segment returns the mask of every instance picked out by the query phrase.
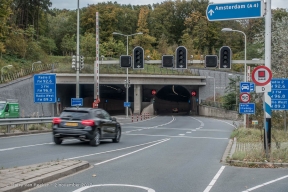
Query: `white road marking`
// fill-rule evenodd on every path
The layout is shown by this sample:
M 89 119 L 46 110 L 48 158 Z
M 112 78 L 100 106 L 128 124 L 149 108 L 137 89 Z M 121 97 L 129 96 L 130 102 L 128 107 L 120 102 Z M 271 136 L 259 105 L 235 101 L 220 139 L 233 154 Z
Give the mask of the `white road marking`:
M 277 179 L 264 183 L 260 185 L 254 187 L 246 190 L 242 192 L 249 192 L 254 190 L 265 186 L 273 183 L 284 179 L 288 178 L 288 175 L 281 177 Z
M 78 189 L 73 191 L 74 192 L 81 192 L 87 189 L 97 187 L 104 187 L 111 186 L 126 187 L 130 187 L 142 189 L 146 190 L 148 192 L 155 192 L 155 190 L 153 190 L 153 189 L 141 186 L 134 185 L 118 184 L 101 184 L 99 185 L 94 185 L 82 187 Z
M 199 137 L 183 136 L 177 136 L 161 135 L 157 135 L 141 134 L 135 134 L 131 133 L 133 134 L 124 134 L 130 136 L 130 135 L 133 136 L 131 135 L 140 136 L 144 136 L 159 137 L 166 137 L 175 138 L 173 137 L 178 138 L 185 138 L 200 139 L 208 139 L 223 140 L 227 140 L 230 138 L 221 138 L 205 137 Z
M 201 128 L 196 128 L 196 130 L 199 130 Z
M 190 132 L 185 132 L 188 133 L 192 133 Z
M 122 127 L 122 129 L 126 129 L 124 128 L 131 129 L 137 128 L 146 129 L 152 129 L 150 128 L 157 129 L 163 129 L 161 130 L 165 129 L 170 130 L 168 129 L 175 130 L 185 130 L 183 131 L 187 130 L 191 130 L 191 128 L 170 128 L 166 127 L 168 128 L 162 127 L 163 128 L 151 127 Z
M 195 132 L 197 130 L 190 130 Z
M 226 166 L 222 166 L 215 176 L 214 177 L 210 183 L 203 192 L 209 192 L 213 186 L 216 182 L 219 177 L 223 171 L 225 167 Z
M 0 137 L 0 141 L 2 139 L 7 139 L 11 138 L 20 137 L 35 136 L 45 134 L 51 134 L 52 130 L 51 132 L 45 133 L 39 133 L 35 134 L 31 133 L 31 134 L 20 135 L 14 136 L 10 136 Z
M 186 134 L 179 134 L 179 136 L 184 136 Z
M 154 146 L 160 144 L 169 140 L 171 139 L 165 139 L 159 142 L 148 146 L 132 152 L 116 157 L 102 162 L 94 164 L 95 166 L 103 164 L 117 159 L 133 154 L 143 150 Z
M 91 156 L 102 154 L 108 153 L 112 152 L 119 151 L 132 148 L 141 146 L 146 145 L 153 143 L 159 142 L 165 140 L 163 139 L 159 140 L 158 140 L 142 144 L 132 146 L 118 149 L 107 151 L 96 153 L 84 155 L 75 157 L 73 157 L 65 159 L 63 160 L 69 160 L 81 158 Z
M 213 119 L 215 120 L 223 122 L 236 128 L 238 128 L 236 126 L 232 124 L 222 120 L 217 119 Z
M 193 119 L 199 122 L 200 122 L 200 126 L 204 127 L 204 123 L 200 120 L 193 117 L 190 117 Z
M 46 143 L 38 144 L 23 146 L 19 147 L 15 147 L 3 149 L 0 149 L 0 153 L 2 151 L 6 151 L 11 150 L 23 148 L 31 147 L 44 145 L 55 144 L 52 142 L 50 143 Z

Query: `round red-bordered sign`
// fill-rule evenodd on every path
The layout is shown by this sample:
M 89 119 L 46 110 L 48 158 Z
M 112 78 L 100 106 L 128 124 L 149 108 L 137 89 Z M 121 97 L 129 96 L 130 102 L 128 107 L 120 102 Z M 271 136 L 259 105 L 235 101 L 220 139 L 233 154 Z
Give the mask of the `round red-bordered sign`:
M 241 93 L 240 96 L 240 102 L 242 103 L 246 103 L 250 102 L 250 94 L 248 93 Z
M 259 66 L 255 68 L 252 72 L 252 79 L 255 84 L 259 86 L 264 86 L 266 85 L 271 81 L 272 77 L 272 73 L 270 69 L 268 67 L 264 66 Z

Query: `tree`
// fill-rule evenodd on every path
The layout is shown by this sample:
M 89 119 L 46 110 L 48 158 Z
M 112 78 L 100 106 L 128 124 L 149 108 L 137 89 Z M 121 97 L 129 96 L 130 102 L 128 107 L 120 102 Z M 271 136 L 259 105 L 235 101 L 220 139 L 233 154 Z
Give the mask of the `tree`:
M 62 40 L 61 44 L 61 48 L 63 53 L 63 55 L 72 55 L 75 50 L 76 52 L 76 48 L 75 35 L 69 36 L 71 35 L 65 35 Z
M 39 42 L 42 49 L 48 54 L 52 55 L 53 52 L 57 50 L 57 49 L 54 39 L 42 36 L 40 36 L 39 40 L 40 40 Z
M 81 50 L 80 48 L 81 55 L 84 55 L 86 57 L 95 57 L 96 46 L 95 41 L 96 43 L 96 38 L 94 37 L 92 33 L 85 33 L 86 34 L 84 36 L 81 36 L 80 43 Z

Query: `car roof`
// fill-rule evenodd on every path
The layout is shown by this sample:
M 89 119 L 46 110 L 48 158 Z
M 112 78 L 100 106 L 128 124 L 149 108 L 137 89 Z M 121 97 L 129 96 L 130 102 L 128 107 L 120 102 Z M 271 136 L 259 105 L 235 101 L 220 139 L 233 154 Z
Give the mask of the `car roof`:
M 95 108 L 81 107 L 76 108 L 78 107 L 67 107 L 63 109 L 65 110 L 64 111 L 68 110 L 71 111 L 89 111 L 96 110 L 100 110 L 100 108 Z

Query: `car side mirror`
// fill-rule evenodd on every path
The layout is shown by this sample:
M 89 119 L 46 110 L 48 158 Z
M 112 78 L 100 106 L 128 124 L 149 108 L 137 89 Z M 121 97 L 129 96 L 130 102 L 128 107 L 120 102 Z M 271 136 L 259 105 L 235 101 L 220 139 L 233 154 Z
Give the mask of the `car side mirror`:
M 111 119 L 112 121 L 116 121 L 116 118 L 115 117 L 111 117 Z

